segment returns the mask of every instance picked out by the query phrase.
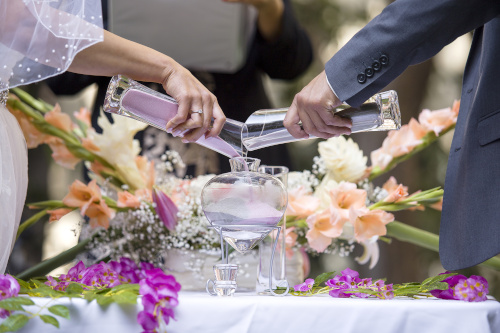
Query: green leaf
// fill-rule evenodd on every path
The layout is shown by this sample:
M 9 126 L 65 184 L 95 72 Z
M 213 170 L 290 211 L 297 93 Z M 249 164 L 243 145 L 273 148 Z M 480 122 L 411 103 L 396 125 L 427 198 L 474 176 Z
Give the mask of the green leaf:
M 336 271 L 331 271 L 333 272 L 329 272 L 323 273 L 316 277 L 314 283 L 315 286 L 319 285 L 324 282 L 328 280 L 335 272 Z
M 16 331 L 24 327 L 29 320 L 29 316 L 22 314 L 14 314 L 10 316 L 0 325 L 0 332 L 11 332 Z
M 59 324 L 58 320 L 54 317 L 49 315 L 40 315 L 40 319 L 44 322 L 48 324 L 50 324 L 58 328 L 59 328 Z
M 123 284 L 116 286 L 111 289 L 112 292 L 117 292 L 125 290 L 130 291 L 132 291 L 138 294 L 139 292 L 139 287 L 140 287 L 138 283 L 134 283 L 136 284 Z
M 440 282 L 447 278 L 451 276 L 456 275 L 456 273 L 451 273 L 447 274 L 444 274 L 431 277 L 430 277 L 426 279 L 422 282 L 422 285 L 432 284 L 436 282 Z
M 80 296 L 83 292 L 83 288 L 80 284 L 76 283 L 70 283 L 66 289 L 66 293 L 70 295 L 67 296 Z
M 107 296 L 97 295 L 97 303 L 102 306 L 104 305 L 108 305 L 114 302 L 114 301 L 112 296 Z
M 137 302 L 137 294 L 128 291 L 124 291 L 116 294 L 112 296 L 113 301 L 119 304 L 136 304 Z
M 25 297 L 10 297 L 12 298 L 5 299 L 1 301 L 0 302 L 0 308 L 11 311 L 22 311 L 24 310 L 22 306 L 23 305 L 32 305 L 36 304 L 30 299 Z
M 21 279 L 17 278 L 16 279 L 22 289 L 23 288 L 30 289 L 30 284 L 27 282 Z
M 69 310 L 66 306 L 60 305 L 55 305 L 48 308 L 49 312 L 50 312 L 55 315 L 68 319 L 70 318 L 69 311 Z

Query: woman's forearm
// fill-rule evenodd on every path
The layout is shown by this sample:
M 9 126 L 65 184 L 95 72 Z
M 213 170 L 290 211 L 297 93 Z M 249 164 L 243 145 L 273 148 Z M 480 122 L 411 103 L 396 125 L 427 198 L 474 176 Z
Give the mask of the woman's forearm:
M 68 70 L 75 73 L 100 76 L 110 76 L 121 74 L 128 76 L 136 80 L 159 83 L 163 84 L 177 64 L 173 59 L 163 54 L 143 45 L 127 40 L 107 31 L 104 31 L 104 41 L 93 45 L 77 54 Z

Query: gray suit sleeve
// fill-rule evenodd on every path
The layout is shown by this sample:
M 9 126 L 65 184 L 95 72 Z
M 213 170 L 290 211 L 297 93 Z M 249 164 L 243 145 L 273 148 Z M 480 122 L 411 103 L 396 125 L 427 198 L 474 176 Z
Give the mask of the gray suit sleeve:
M 490 0 L 397 0 L 387 7 L 361 30 L 327 62 L 325 69 L 329 83 L 340 99 L 353 106 L 358 106 L 391 82 L 409 66 L 427 60 L 458 37 L 479 27 L 500 14 L 500 1 Z

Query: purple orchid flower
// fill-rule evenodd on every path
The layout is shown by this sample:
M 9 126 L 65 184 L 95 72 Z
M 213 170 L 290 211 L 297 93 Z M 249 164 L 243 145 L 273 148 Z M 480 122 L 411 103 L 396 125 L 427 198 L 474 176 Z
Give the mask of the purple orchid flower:
M 164 224 L 168 230 L 173 231 L 176 225 L 177 221 L 178 208 L 170 198 L 162 191 L 156 188 L 153 188 L 152 197 L 153 195 L 153 200 L 156 205 L 155 209 L 157 214 Z
M 311 278 L 307 279 L 306 279 L 304 283 L 300 284 L 294 286 L 294 290 L 297 291 L 301 291 L 303 292 L 311 290 L 314 284 L 314 279 L 309 279 Z
M 20 286 L 16 279 L 10 275 L 0 274 L 0 300 L 6 299 L 12 297 L 17 297 L 20 290 Z M 11 313 L 10 311 L 4 309 L 0 309 L 0 319 L 4 319 L 8 317 Z
M 437 298 L 446 299 L 461 300 L 471 302 L 479 302 L 487 299 L 488 289 L 489 286 L 487 281 L 484 277 L 472 275 L 469 279 L 463 275 L 458 274 L 448 277 L 442 281 L 445 282 L 449 285 L 449 288 L 445 290 L 433 290 L 429 292 Z M 449 274 L 449 272 L 439 274 Z
M 181 287 L 172 275 L 167 275 L 160 269 L 156 268 L 151 270 L 143 270 L 142 272 L 146 277 L 139 282 L 140 287 L 139 292 L 142 296 L 142 302 L 144 309 L 138 317 L 138 321 L 146 332 L 152 331 L 162 324 L 168 324 L 170 319 L 175 319 L 173 308 L 178 305 L 178 293 Z

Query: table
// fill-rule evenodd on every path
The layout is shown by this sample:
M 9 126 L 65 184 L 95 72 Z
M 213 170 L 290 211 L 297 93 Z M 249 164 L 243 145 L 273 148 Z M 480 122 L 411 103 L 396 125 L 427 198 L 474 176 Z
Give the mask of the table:
M 180 303 L 176 311 L 177 321 L 172 321 L 167 328 L 169 333 L 185 333 L 194 332 L 201 333 L 224 332 L 228 333 L 297 332 L 332 332 L 355 333 L 379 332 L 390 333 L 467 333 L 500 332 L 500 303 L 493 299 L 478 303 L 435 299 L 412 299 L 402 298 L 390 300 L 366 299 L 335 299 L 326 295 L 311 297 L 297 297 L 288 295 L 284 297 L 258 296 L 252 293 L 238 293 L 232 298 L 212 297 L 203 292 L 181 292 L 179 298 Z M 61 329 L 43 323 L 38 319 L 32 320 L 19 332 L 38 332 L 49 333 L 62 332 L 83 333 L 107 332 L 134 333 L 143 331 L 136 321 L 137 312 L 143 310 L 139 300 L 137 305 L 121 305 L 113 304 L 101 308 L 95 301 L 90 303 L 84 300 L 61 298 L 54 303 L 70 306 L 71 320 L 60 319 Z M 45 304 L 50 299 L 34 298 L 36 303 Z

